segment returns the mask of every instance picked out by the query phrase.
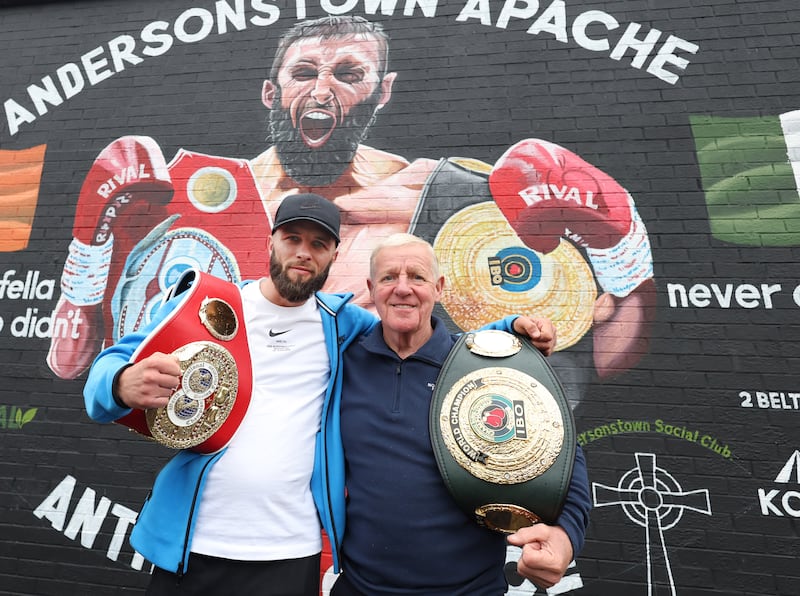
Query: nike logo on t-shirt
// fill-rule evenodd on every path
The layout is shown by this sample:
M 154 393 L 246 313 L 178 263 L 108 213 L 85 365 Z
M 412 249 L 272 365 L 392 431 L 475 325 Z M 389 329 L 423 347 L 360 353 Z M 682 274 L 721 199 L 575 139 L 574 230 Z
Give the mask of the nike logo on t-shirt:
M 277 331 L 273 331 L 271 328 L 268 333 L 270 337 L 275 337 L 286 333 L 291 330 Z

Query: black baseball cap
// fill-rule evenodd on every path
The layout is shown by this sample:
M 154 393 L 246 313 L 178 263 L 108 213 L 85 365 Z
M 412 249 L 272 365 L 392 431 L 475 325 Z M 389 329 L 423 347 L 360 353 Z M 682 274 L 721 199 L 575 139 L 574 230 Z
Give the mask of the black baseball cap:
M 273 227 L 273 232 L 281 226 L 290 222 L 306 220 L 318 224 L 333 236 L 337 244 L 340 242 L 339 230 L 340 226 L 340 214 L 338 208 L 334 203 L 319 195 L 311 193 L 289 195 L 282 201 L 277 210 Z

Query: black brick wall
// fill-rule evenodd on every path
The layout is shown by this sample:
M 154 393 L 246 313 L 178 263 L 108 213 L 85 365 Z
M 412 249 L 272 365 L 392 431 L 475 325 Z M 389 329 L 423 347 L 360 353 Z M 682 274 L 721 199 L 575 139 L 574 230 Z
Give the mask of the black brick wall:
M 646 525 L 650 524 L 650 552 L 655 555 L 661 539 L 667 556 L 653 560 L 653 593 L 706 596 L 800 594 L 798 522 L 800 511 L 800 390 L 797 377 L 800 298 L 791 295 L 800 281 L 800 198 L 792 180 L 777 115 L 800 108 L 800 11 L 795 0 L 762 0 L 542 2 L 530 19 L 512 19 L 505 29 L 494 25 L 504 3 L 487 1 L 493 24 L 455 20 L 467 1 L 439 0 L 435 17 L 404 16 L 402 2 L 387 14 L 367 14 L 368 2 L 354 2 L 352 12 L 383 23 L 392 41 L 390 69 L 399 73 L 391 100 L 372 127 L 366 144 L 408 158 L 470 157 L 492 164 L 512 145 L 524 138 L 540 138 L 562 145 L 610 175 L 631 193 L 651 240 L 657 307 L 650 340 L 639 362 L 621 374 L 601 380 L 591 364 L 592 336 L 553 358 L 566 379 L 585 372 L 572 386 L 575 417 L 597 497 L 585 549 L 569 574 L 577 594 L 635 596 L 648 593 Z M 23 280 L 33 270 L 56 288 L 50 297 L 25 299 L 0 294 L 0 594 L 135 594 L 147 583 L 149 564 L 137 559 L 124 534 L 118 555 L 111 551 L 123 511 L 137 512 L 169 452 L 114 425 L 95 424 L 85 415 L 81 394 L 85 373 L 74 379 L 59 378 L 47 365 L 48 336 L 14 337 L 13 321 L 30 310 L 38 319 L 49 316 L 56 304 L 79 194 L 88 169 L 106 145 L 125 134 L 155 138 L 168 162 L 180 149 L 242 159 L 253 158 L 269 146 L 260 91 L 280 34 L 296 22 L 296 6 L 305 4 L 310 18 L 324 15 L 322 2 L 277 3 L 282 15 L 273 25 L 209 35 L 196 43 L 175 42 L 169 51 L 118 72 L 37 115 L 27 88 L 122 34 L 137 37 L 150 22 L 173 22 L 192 7 L 214 13 L 211 0 L 84 1 L 80 2 L 0 2 L 0 75 L 4 113 L 0 120 L 0 219 L 19 220 L 12 170 L 17 151 L 47 145 L 28 246 L 0 253 L 0 278 Z M 621 23 L 617 30 L 589 29 L 591 39 L 610 38 L 612 48 L 628 23 L 640 23 L 639 37 L 654 29 L 690 42 L 698 46 L 671 84 L 633 66 L 631 52 L 616 61 L 608 51 L 590 51 L 577 44 L 570 26 L 589 10 L 603 11 Z M 716 288 L 781 284 L 771 305 L 721 307 L 713 296 Z M 546 8 L 565 7 L 567 40 L 557 40 L 551 32 L 525 33 Z M 667 284 L 710 288 L 710 306 L 671 306 Z M 76 526 L 79 500 L 93 496 L 93 509 L 109 503 L 95 530 Z M 12 134 L 13 101 L 36 116 Z M 713 130 L 692 125 L 692 118 L 737 119 Z M 779 242 L 767 232 L 753 240 L 752 228 L 785 231 Z M 48 499 L 57 512 L 35 514 Z M 726 196 L 715 190 L 715 181 L 734 189 Z M 259 14 L 247 0 L 242 3 L 248 17 Z M 733 226 L 735 233 L 714 232 L 719 225 Z M 528 583 L 512 594 L 534 594 Z M 778 475 L 795 455 L 788 476 Z M 716 149 L 697 150 L 711 138 Z M 225 237 L 237 238 L 235 221 Z

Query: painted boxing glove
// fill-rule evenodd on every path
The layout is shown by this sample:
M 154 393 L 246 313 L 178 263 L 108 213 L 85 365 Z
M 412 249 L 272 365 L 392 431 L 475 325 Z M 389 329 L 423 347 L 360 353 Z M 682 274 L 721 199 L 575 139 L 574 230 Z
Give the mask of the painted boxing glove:
M 152 138 L 139 136 L 126 136 L 115 140 L 102 150 L 91 167 L 80 190 L 73 226 L 73 239 L 70 244 L 61 279 L 61 295 L 52 315 L 53 331 L 47 361 L 50 368 L 57 376 L 67 379 L 75 378 L 83 372 L 103 345 L 104 331 L 102 307 L 112 262 L 114 238 L 114 224 L 122 213 L 148 212 L 153 205 L 165 205 L 172 197 L 173 189 L 166 162 L 160 149 Z
M 488 179 L 492 196 L 516 233 L 527 246 L 541 253 L 549 253 L 557 247 L 562 237 L 568 238 L 585 249 L 599 284 L 604 291 L 620 297 L 626 296 L 645 280 L 653 276 L 652 255 L 646 229 L 637 212 L 630 194 L 611 177 L 567 149 L 546 141 L 527 139 L 514 145 L 497 161 Z

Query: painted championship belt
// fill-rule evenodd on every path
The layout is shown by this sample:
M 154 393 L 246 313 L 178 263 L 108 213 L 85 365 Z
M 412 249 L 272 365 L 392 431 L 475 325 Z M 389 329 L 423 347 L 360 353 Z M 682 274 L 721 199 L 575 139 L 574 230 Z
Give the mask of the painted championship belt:
M 146 338 L 131 357 L 131 362 L 135 363 L 156 352 L 171 353 L 178 357 L 182 371 L 179 384 L 165 407 L 146 411 L 136 410 L 115 421 L 172 449 L 189 449 L 203 453 L 214 453 L 226 446 L 239 426 L 249 404 L 252 387 L 252 369 L 246 331 L 244 326 L 240 291 L 237 285 L 193 269 L 183 274 L 174 287 L 171 297 L 182 296 L 181 302 Z
M 431 406 L 430 429 L 433 449 L 443 480 L 459 506 L 480 524 L 497 532 L 510 533 L 539 522 L 555 523 L 561 511 L 569 487 L 576 450 L 575 427 L 566 395 L 557 377 L 543 355 L 528 341 L 502 331 L 486 330 L 463 335 L 451 351 L 438 377 Z

